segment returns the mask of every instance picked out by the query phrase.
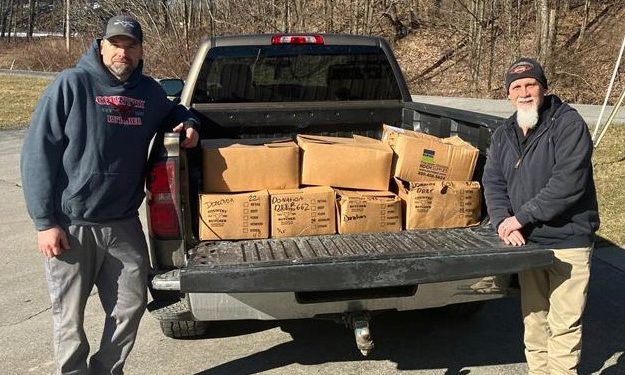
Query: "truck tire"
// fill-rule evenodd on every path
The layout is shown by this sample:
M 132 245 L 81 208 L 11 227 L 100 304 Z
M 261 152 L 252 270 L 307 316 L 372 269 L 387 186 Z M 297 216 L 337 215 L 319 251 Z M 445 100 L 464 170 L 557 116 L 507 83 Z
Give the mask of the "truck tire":
M 187 339 L 205 336 L 208 331 L 208 321 L 196 321 L 193 316 L 185 299 L 175 298 L 176 294 L 160 293 L 164 297 L 168 297 L 163 300 L 154 300 L 149 303 L 147 308 L 154 317 L 159 320 L 161 330 L 165 336 L 176 339 Z
M 157 301 L 161 304 L 165 304 L 173 302 L 180 300 L 183 296 L 179 291 L 159 290 L 154 289 L 149 286 L 149 291 L 153 301 Z
M 203 321 L 171 320 L 160 320 L 160 326 L 162 331 L 165 336 L 176 339 L 186 339 L 202 337 L 206 335 L 208 331 L 208 322 Z

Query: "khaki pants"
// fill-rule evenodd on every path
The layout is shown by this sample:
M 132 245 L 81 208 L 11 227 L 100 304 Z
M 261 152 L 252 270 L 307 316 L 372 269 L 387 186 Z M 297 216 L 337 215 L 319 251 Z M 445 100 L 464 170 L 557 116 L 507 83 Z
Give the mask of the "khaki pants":
M 582 339 L 582 315 L 586 304 L 592 252 L 592 246 L 586 248 L 564 249 L 554 249 L 554 264 L 549 268 L 526 271 L 519 273 L 523 319 L 525 330 L 524 334 L 525 352 L 530 374 L 576 374 L 581 353 Z

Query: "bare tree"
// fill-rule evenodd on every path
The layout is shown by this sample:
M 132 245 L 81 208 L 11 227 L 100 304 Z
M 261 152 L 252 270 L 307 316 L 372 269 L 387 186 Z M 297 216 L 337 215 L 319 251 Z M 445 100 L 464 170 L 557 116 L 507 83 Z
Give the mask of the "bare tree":
M 4 38 L 6 30 L 8 14 L 9 14 L 8 7 L 8 1 L 6 0 L 0 0 L 0 38 Z
M 36 14 L 37 2 L 36 0 L 28 0 L 29 4 L 29 8 L 28 27 L 27 36 L 28 38 L 32 38 L 33 34 Z
M 547 43 L 549 28 L 549 0 L 539 0 L 537 3 L 536 33 L 536 54 L 539 60 L 544 62 L 547 54 Z
M 546 66 L 547 74 L 551 75 L 554 69 L 555 64 L 554 57 L 554 53 L 556 41 L 558 26 L 558 13 L 560 4 L 560 0 L 552 0 L 551 6 L 549 10 L 549 26 L 547 35 L 548 35 L 546 43 L 547 44 L 546 51 L 545 62 Z
M 402 20 L 399 16 L 397 10 L 396 4 L 392 3 L 381 15 L 386 18 L 394 30 L 394 40 L 398 40 L 403 38 L 408 34 L 409 30 Z
M 333 29 L 334 26 L 333 22 L 334 14 L 333 9 L 334 11 L 334 1 L 330 0 L 324 0 L 323 9 L 324 18 L 325 22 L 325 27 L 324 31 L 328 32 Z
M 419 0 L 410 0 L 409 6 L 410 22 L 410 26 L 412 29 L 416 29 L 420 27 L 420 19 L 419 21 L 420 7 Z
M 585 0 L 584 3 L 584 14 L 583 18 L 582 23 L 579 30 L 579 36 L 578 36 L 575 48 L 576 51 L 579 50 L 584 38 L 589 19 L 589 17 L 591 2 L 590 0 Z M 568 8 L 568 0 L 566 3 Z
M 11 39 L 11 35 L 15 30 L 13 29 L 15 24 L 14 21 L 14 0 L 10 0 L 8 6 L 8 13 L 9 11 L 8 18 L 8 25 L 7 29 L 9 36 L 9 42 Z
M 479 83 L 482 57 L 482 40 L 483 18 L 484 0 L 471 0 L 467 9 L 469 14 L 470 22 L 470 31 L 471 49 L 470 56 L 471 78 L 471 92 L 477 92 Z
M 71 8 L 70 0 L 66 0 L 66 13 L 65 24 L 66 50 L 68 52 L 70 52 L 70 6 Z
M 107 18 L 124 10 L 141 22 L 147 39 L 146 52 L 149 56 L 148 63 L 160 67 L 167 66 L 168 75 L 183 75 L 202 36 L 235 33 L 280 32 L 330 32 L 380 35 L 398 44 L 413 42 L 408 38 L 413 33 L 417 45 L 421 36 L 431 32 L 440 35 L 440 44 L 431 47 L 432 55 L 424 54 L 416 80 L 432 82 L 448 69 L 457 66 L 468 72 L 467 78 L 458 89 L 476 95 L 493 90 L 501 79 L 501 72 L 512 60 L 523 54 L 536 55 L 550 70 L 559 47 L 556 39 L 559 17 L 568 15 L 561 10 L 568 6 L 572 13 L 584 4 L 584 20 L 579 29 L 579 34 L 568 38 L 578 46 L 592 27 L 590 7 L 600 3 L 589 0 L 311 0 L 161 0 L 154 1 L 136 0 L 98 0 L 99 9 L 84 10 L 95 0 L 73 0 L 71 4 L 72 31 L 78 31 L 84 35 L 101 27 Z M 29 36 L 39 27 L 48 28 L 52 31 L 62 31 L 70 37 L 64 6 L 68 0 L 0 0 L 0 38 L 9 31 L 27 31 Z M 37 14 L 37 5 L 43 2 L 53 5 L 51 10 L 42 10 Z
M 499 29 L 494 22 L 490 22 L 489 27 L 489 37 L 490 41 L 489 44 L 489 48 L 487 72 L 487 84 L 486 86 L 488 91 L 492 91 L 492 78 L 494 69 L 495 48 L 497 39 L 498 29 Z M 490 0 L 488 12 L 488 17 L 490 20 L 494 20 L 498 18 L 496 6 L 496 0 Z
M 537 20 L 537 37 L 538 35 L 537 54 L 538 58 L 544 66 L 547 72 L 551 71 L 553 64 L 553 55 L 557 31 L 559 0 L 540 0 L 539 4 L 540 8 L 539 16 Z

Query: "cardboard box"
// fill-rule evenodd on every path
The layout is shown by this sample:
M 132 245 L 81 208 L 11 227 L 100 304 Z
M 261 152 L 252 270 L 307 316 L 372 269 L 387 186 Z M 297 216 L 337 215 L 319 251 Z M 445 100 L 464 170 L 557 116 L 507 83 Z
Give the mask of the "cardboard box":
M 381 141 L 387 144 L 395 151 L 395 146 L 399 135 L 404 134 L 411 135 L 416 132 L 409 130 L 384 124 L 383 127 L 383 131 Z
M 203 158 L 203 189 L 204 193 L 219 192 L 246 192 L 264 189 L 280 189 L 297 188 L 299 184 L 299 148 L 293 141 L 282 139 L 215 139 L 215 140 L 202 140 Z
M 266 189 L 249 193 L 215 194 L 200 194 L 199 202 L 200 206 L 199 231 L 201 240 L 223 240 L 256 239 L 268 238 L 270 225 L 269 202 L 269 195 Z
M 392 192 L 358 191 L 350 190 L 341 190 L 337 189 L 337 215 L 338 231 L 340 234 L 353 233 L 399 232 L 402 228 L 402 207 L 400 198 Z
M 333 187 L 370 190 L 388 190 L 391 170 L 392 152 L 389 146 L 378 140 L 356 135 L 352 138 L 314 136 L 308 135 L 297 135 L 297 141 L 302 150 L 302 160 L 301 183 L 305 185 L 328 185 Z
M 480 151 L 457 136 L 446 138 L 441 138 L 408 130 L 391 127 L 385 125 L 382 139 L 391 146 L 395 154 L 395 160 L 393 164 L 393 175 L 405 181 L 432 181 L 439 180 L 462 181 L 471 181 Z
M 399 195 L 404 205 L 405 219 L 405 229 L 414 229 L 451 228 L 473 226 L 479 224 L 481 209 L 481 191 L 479 182 L 465 181 L 406 182 L 395 178 L 395 183 L 399 191 Z
M 299 189 L 279 190 L 270 190 L 271 210 L 271 237 L 277 238 L 282 237 L 305 236 L 331 234 L 336 234 L 335 194 L 334 190 L 327 186 L 318 186 Z

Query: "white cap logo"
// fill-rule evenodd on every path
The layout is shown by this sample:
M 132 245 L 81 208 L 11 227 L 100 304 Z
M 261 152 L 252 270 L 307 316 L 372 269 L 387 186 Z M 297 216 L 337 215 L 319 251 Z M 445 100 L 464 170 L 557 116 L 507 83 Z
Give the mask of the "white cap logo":
M 125 28 L 126 27 L 130 27 L 134 28 L 134 26 L 133 22 L 130 21 L 118 20 L 114 22 L 114 25 L 120 25 Z

